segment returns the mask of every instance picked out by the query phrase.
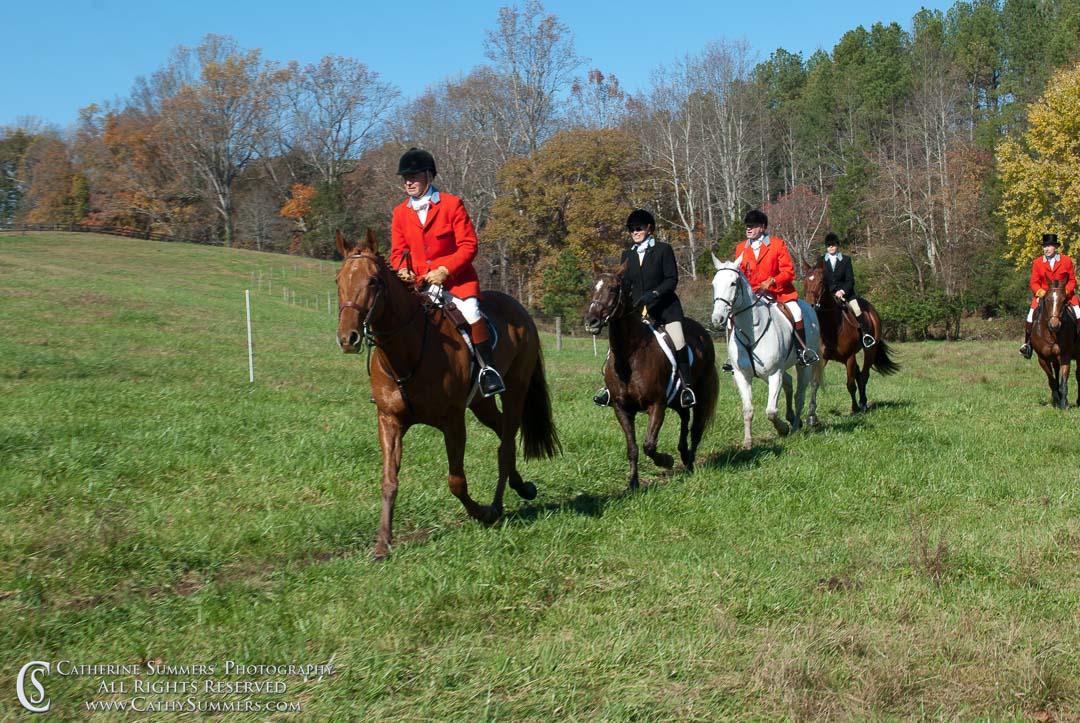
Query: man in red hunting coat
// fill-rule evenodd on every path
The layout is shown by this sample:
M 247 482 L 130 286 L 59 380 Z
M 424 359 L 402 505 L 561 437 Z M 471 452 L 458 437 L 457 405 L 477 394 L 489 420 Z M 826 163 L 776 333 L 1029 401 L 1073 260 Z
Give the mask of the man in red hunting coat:
M 391 237 L 391 264 L 404 282 L 419 284 L 437 303 L 451 302 L 461 311 L 469 326 L 460 330 L 471 339 L 480 366 L 479 387 L 485 397 L 505 392 L 504 382 L 494 366 L 492 344 L 487 325 L 480 313 L 478 299 L 480 293 L 478 277 L 472 262 L 477 252 L 477 237 L 471 220 L 460 198 L 440 191 L 432 185 L 436 172 L 435 160 L 429 152 L 412 147 L 400 158 L 398 170 L 409 198 L 393 210 Z
M 795 333 L 800 345 L 797 355 L 800 363 L 804 365 L 812 365 L 820 359 L 816 351 L 806 347 L 803 317 L 794 285 L 794 264 L 784 241 L 778 237 L 771 237 L 766 233 L 768 218 L 762 211 L 755 209 L 748 212 L 744 218 L 747 239 L 736 246 L 734 259 L 756 293 L 770 295 L 787 306 L 794 321 Z
M 1059 242 L 1056 234 L 1047 233 L 1042 236 L 1043 255 L 1036 258 L 1033 264 L 1030 282 L 1033 297 L 1025 323 L 1025 341 L 1019 351 L 1024 358 L 1031 359 L 1032 353 L 1030 342 L 1034 312 L 1040 300 L 1047 292 L 1052 281 L 1062 280 L 1066 282 L 1067 301 L 1072 308 L 1079 333 L 1080 331 L 1080 307 L 1075 291 L 1077 282 L 1073 263 L 1070 258 L 1059 253 Z

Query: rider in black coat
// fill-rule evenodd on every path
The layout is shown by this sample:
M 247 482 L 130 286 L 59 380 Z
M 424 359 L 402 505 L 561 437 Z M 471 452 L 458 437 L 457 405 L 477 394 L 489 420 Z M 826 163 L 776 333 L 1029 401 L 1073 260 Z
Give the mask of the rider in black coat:
M 655 221 L 651 213 L 643 209 L 635 209 L 627 218 L 627 227 L 631 234 L 631 246 L 623 252 L 621 260 L 627 266 L 622 280 L 624 293 L 630 301 L 632 309 L 647 315 L 655 322 L 664 325 L 673 343 L 677 374 L 683 383 L 678 402 L 684 407 L 691 407 L 697 402 L 690 385 L 690 364 L 683 327 L 684 313 L 679 299 L 675 292 L 678 282 L 678 270 L 673 250 L 669 244 L 657 241 L 653 236 Z M 596 405 L 607 406 L 610 402 L 610 394 L 605 386 L 594 398 Z
M 863 345 L 867 348 L 874 345 L 875 341 L 873 335 L 869 331 L 855 292 L 855 285 L 851 259 L 839 252 L 839 237 L 831 232 L 826 235 L 825 240 L 827 253 L 822 257 L 824 271 L 823 280 L 826 293 L 835 295 L 838 308 L 846 303 L 853 313 L 858 323 Z

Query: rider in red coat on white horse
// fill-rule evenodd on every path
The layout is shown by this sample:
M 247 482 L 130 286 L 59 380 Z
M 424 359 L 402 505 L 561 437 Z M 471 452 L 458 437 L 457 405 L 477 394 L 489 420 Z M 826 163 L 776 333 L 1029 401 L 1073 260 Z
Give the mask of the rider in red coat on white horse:
M 794 286 L 794 264 L 784 241 L 778 237 L 770 237 L 766 232 L 768 221 L 767 215 L 758 209 L 748 211 L 745 217 L 747 239 L 736 246 L 735 261 L 755 292 L 769 295 L 786 305 L 794 321 L 794 330 L 801 347 L 797 353 L 799 361 L 805 367 L 815 363 L 821 359 L 815 350 L 807 348 L 801 308 L 798 303 L 798 294 Z
M 1034 294 L 1025 323 L 1025 341 L 1019 351 L 1024 358 L 1030 359 L 1033 353 L 1030 344 L 1034 312 L 1041 298 L 1046 294 L 1052 281 L 1066 281 L 1067 301 L 1073 310 L 1077 325 L 1077 331 L 1080 332 L 1080 305 L 1075 291 L 1077 283 L 1074 265 L 1070 258 L 1059 253 L 1059 242 L 1056 234 L 1048 233 L 1042 236 L 1043 255 L 1034 260 L 1029 286 Z

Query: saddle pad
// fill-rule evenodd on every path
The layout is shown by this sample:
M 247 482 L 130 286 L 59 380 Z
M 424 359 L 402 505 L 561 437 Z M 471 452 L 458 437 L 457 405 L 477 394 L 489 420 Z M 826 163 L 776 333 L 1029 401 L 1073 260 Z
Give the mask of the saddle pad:
M 682 386 L 676 371 L 677 365 L 669 337 L 663 329 L 647 321 L 643 321 L 653 333 L 660 347 L 671 364 L 672 371 L 666 389 L 666 398 L 669 406 Z M 688 343 L 687 345 L 689 363 L 692 368 L 695 358 L 694 351 Z

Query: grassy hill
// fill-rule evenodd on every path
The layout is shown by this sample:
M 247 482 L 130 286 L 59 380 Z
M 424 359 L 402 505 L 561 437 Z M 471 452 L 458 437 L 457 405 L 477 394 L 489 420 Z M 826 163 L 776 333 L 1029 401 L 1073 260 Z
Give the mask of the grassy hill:
M 852 419 L 840 367 L 830 364 L 820 430 L 778 440 L 759 405 L 753 453 L 738 453 L 742 422 L 735 389 L 725 376 L 716 421 L 702 443 L 697 474 L 662 473 L 643 458 L 644 492 L 625 494 L 625 447 L 612 413 L 592 406 L 601 363 L 587 338 L 566 339 L 560 353 L 545 336 L 546 359 L 563 456 L 521 466 L 540 494 L 531 504 L 507 495 L 507 519 L 491 529 L 471 522 L 448 490 L 441 437 L 424 427 L 407 435 L 396 516 L 397 547 L 387 564 L 370 561 L 379 507 L 379 452 L 363 357 L 341 355 L 333 339 L 337 311 L 325 307 L 335 268 L 331 264 L 248 252 L 73 234 L 0 235 L 0 680 L 0 716 L 18 714 L 13 682 L 25 662 L 52 661 L 54 671 L 42 679 L 55 715 L 86 719 L 88 703 L 131 703 L 136 687 L 144 705 L 235 703 L 252 720 L 296 710 L 302 718 L 562 719 L 700 719 L 766 717 L 1016 717 L 1080 713 L 1080 538 L 1077 411 L 1052 410 L 1041 371 L 1015 354 L 1014 343 L 899 345 L 900 375 L 870 379 L 871 413 Z M 488 502 L 495 478 L 495 437 L 470 418 L 467 469 L 475 498 Z M 252 288 L 256 383 L 248 383 L 243 289 Z M 226 664 L 330 665 L 327 676 L 227 668 Z M 58 663 L 139 666 L 138 672 L 57 674 Z M 285 690 L 223 690 L 222 683 L 280 682 Z M 673 452 L 677 426 L 670 417 L 661 446 Z M 148 682 L 176 684 L 146 692 Z

